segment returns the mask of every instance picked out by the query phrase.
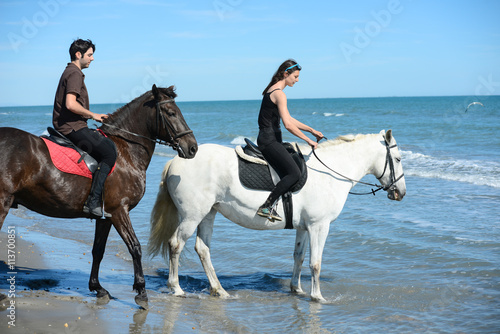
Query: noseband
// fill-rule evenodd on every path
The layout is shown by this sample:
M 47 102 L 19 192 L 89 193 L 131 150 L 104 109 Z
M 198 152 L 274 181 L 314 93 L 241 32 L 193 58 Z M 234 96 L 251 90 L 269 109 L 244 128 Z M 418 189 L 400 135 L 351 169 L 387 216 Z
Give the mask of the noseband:
M 171 146 L 175 150 L 179 150 L 179 143 L 178 139 L 186 135 L 193 133 L 191 129 L 181 132 L 177 133 L 172 125 L 168 121 L 166 117 L 161 111 L 161 106 L 168 103 L 174 102 L 174 99 L 167 99 L 169 100 L 159 101 L 156 103 L 157 119 L 156 126 L 157 124 L 157 134 L 159 134 L 161 128 L 166 128 L 169 136 L 170 137 L 168 141 L 164 141 L 158 138 L 154 141 L 158 144 Z

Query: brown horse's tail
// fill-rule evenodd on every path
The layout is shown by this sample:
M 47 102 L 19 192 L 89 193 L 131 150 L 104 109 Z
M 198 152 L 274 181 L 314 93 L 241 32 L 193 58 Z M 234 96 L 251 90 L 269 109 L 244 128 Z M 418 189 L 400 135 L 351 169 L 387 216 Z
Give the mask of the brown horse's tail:
M 150 222 L 150 235 L 148 245 L 148 253 L 152 256 L 160 254 L 166 259 L 168 259 L 169 251 L 168 241 L 172 236 L 178 226 L 178 211 L 172 200 L 167 187 L 166 178 L 172 159 L 166 165 L 162 174 L 162 180 L 160 184 L 155 204 L 152 211 Z

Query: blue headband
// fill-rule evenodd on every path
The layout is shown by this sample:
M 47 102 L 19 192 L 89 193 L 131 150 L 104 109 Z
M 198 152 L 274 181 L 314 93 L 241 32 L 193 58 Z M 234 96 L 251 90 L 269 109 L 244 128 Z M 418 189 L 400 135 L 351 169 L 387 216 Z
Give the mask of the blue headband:
M 297 68 L 299 71 L 303 68 L 298 64 L 294 64 L 296 65 L 291 66 L 284 70 L 287 71 L 295 67 L 297 67 Z

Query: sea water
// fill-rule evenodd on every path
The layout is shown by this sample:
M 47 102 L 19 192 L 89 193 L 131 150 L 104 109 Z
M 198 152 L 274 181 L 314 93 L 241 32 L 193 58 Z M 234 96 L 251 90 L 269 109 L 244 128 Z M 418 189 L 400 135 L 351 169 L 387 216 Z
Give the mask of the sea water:
M 223 300 L 209 296 L 209 283 L 194 250 L 194 236 L 188 241 L 180 272 L 181 285 L 187 293 L 187 298 L 173 297 L 166 288 L 169 267 L 161 257 L 143 257 L 150 302 L 158 312 L 150 312 L 140 320 L 113 315 L 115 330 L 135 332 L 182 332 L 195 328 L 201 332 L 269 333 L 274 332 L 337 333 L 497 333 L 500 329 L 500 110 L 500 96 L 458 96 L 454 97 L 410 97 L 311 99 L 289 100 L 288 106 L 292 116 L 318 130 L 331 139 L 343 134 L 374 133 L 391 128 L 402 153 L 407 192 L 402 202 L 391 202 L 381 191 L 375 196 L 350 196 L 340 216 L 331 225 L 323 256 L 321 276 L 321 291 L 327 302 L 322 304 L 309 301 L 310 278 L 307 257 L 304 263 L 302 282 L 306 296 L 291 295 L 289 288 L 293 262 L 294 231 L 254 231 L 242 228 L 220 216 L 216 216 L 212 246 L 212 260 L 221 283 L 233 298 Z M 233 147 L 244 143 L 246 137 L 255 141 L 258 132 L 257 119 L 260 101 L 215 101 L 209 102 L 179 102 L 178 105 L 200 144 L 213 143 Z M 80 248 L 79 252 L 90 254 L 94 232 L 94 223 L 86 219 L 63 220 L 41 216 L 22 207 L 10 212 L 3 226 L 14 225 L 36 243 L 58 249 Z M 169 147 L 157 146 L 147 173 L 147 189 L 142 201 L 130 214 L 138 238 L 146 251 L 149 234 L 149 216 L 154 203 L 163 166 L 176 155 Z M 113 291 L 113 285 L 131 286 L 133 281 L 130 255 L 116 232 L 112 231 L 101 270 L 107 274 L 111 268 L 122 268 L 119 275 L 101 274 L 101 283 L 120 299 L 120 291 Z M 40 136 L 51 123 L 52 108 L 48 106 L 0 108 L 0 126 L 16 127 Z M 119 105 L 91 105 L 91 110 L 98 113 L 112 113 Z M 78 272 L 86 281 L 91 270 L 89 265 Z M 284 141 L 299 140 L 284 130 Z M 111 301 L 106 307 L 112 311 L 120 303 Z M 355 191 L 370 191 L 361 185 L 356 185 Z M 467 106 L 476 100 L 484 105 L 474 105 L 466 111 Z M 81 290 L 82 295 L 91 298 L 91 292 Z M 373 176 L 366 176 L 366 182 L 376 181 Z

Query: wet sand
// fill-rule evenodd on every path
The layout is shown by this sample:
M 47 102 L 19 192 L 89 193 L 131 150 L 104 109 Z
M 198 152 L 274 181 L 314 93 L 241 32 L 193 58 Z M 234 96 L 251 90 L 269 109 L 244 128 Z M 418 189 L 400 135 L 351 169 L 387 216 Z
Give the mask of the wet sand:
M 1 276 L 0 287 L 3 298 L 0 302 L 0 328 L 2 333 L 105 333 L 109 332 L 107 321 L 99 315 L 99 306 L 85 289 L 82 273 L 72 272 L 66 273 L 62 262 L 56 261 L 56 266 L 48 266 L 47 261 L 55 251 L 43 252 L 33 242 L 27 241 L 17 235 L 15 239 L 14 247 L 9 247 L 9 238 L 7 233 L 3 232 L 0 235 L 0 270 Z M 75 259 L 75 255 L 67 254 L 66 258 L 77 266 L 83 264 L 88 258 L 83 254 Z M 66 286 L 69 281 L 78 283 L 74 286 Z M 14 268 L 7 265 L 15 263 Z M 9 252 L 9 248 L 16 253 Z
M 51 237 L 38 235 L 36 243 L 18 234 L 15 238 L 15 247 L 9 245 L 8 229 L 4 228 L 0 235 L 0 290 L 2 294 L 0 302 L 0 332 L 5 333 L 101 333 L 140 332 L 140 327 L 144 324 L 148 311 L 143 310 L 134 303 L 134 293 L 131 287 L 133 278 L 131 269 L 124 275 L 131 277 L 124 279 L 130 286 L 118 283 L 104 284 L 112 294 L 119 296 L 112 299 L 99 300 L 88 290 L 91 256 L 87 251 L 78 252 L 72 245 L 61 250 L 43 250 L 38 247 L 39 242 L 46 247 Z M 116 277 L 118 282 L 126 269 L 118 267 L 115 269 L 102 269 L 100 275 L 106 279 Z M 16 258 L 12 257 L 13 253 L 8 250 L 13 248 Z M 14 268 L 8 265 L 15 262 Z
M 189 294 L 187 298 L 179 298 L 169 293 L 166 287 L 166 272 L 158 272 L 154 269 L 145 270 L 149 301 L 149 310 L 144 310 L 133 301 L 136 294 L 132 289 L 133 281 L 133 264 L 109 250 L 104 256 L 99 274 L 100 282 L 112 295 L 111 299 L 97 299 L 94 293 L 89 291 L 88 286 L 92 259 L 91 245 L 35 232 L 20 225 L 15 228 L 15 262 L 15 268 L 9 268 L 9 241 L 8 226 L 4 225 L 0 234 L 0 292 L 4 298 L 0 302 L 0 333 L 128 333 L 176 333 L 197 332 L 203 323 L 207 322 L 219 329 L 222 321 L 218 315 L 225 301 L 210 297 L 207 293 Z M 231 326 L 224 331 L 234 332 Z M 13 277 L 16 281 L 8 280 Z

